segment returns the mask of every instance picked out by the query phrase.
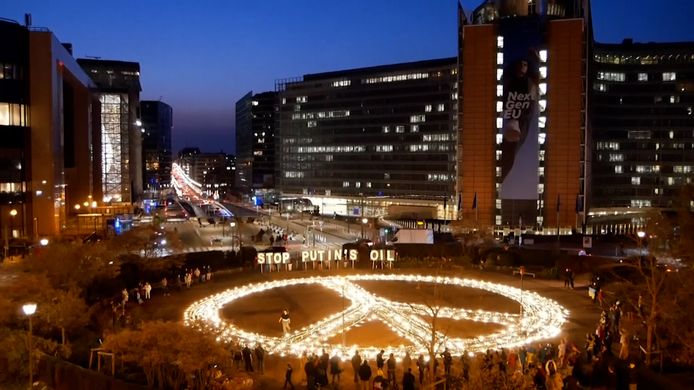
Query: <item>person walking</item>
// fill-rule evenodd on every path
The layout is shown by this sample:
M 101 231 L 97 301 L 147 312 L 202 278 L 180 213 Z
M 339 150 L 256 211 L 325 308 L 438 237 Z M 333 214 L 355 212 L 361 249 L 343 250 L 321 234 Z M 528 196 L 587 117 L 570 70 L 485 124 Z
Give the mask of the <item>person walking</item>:
M 385 363 L 385 361 L 383 357 L 384 353 L 384 350 L 380 350 L 380 351 L 377 355 L 376 359 L 376 363 L 377 369 L 383 370 Z
M 353 369 L 354 375 L 354 384 L 358 383 L 359 379 L 358 372 L 359 374 L 359 369 L 362 361 L 358 351 L 355 351 L 355 352 L 351 360 L 351 364 Z
M 287 366 L 285 373 L 285 381 L 283 386 L 283 390 L 287 388 L 287 384 L 291 388 L 289 389 L 294 390 L 294 386 L 292 382 L 292 376 L 293 370 L 291 364 L 288 363 Z
M 415 390 L 415 377 L 412 373 L 410 368 L 408 367 L 405 372 L 403 376 L 402 382 L 402 386 L 403 390 Z
M 359 368 L 359 377 L 361 385 L 360 388 L 362 390 L 369 390 L 369 383 L 372 373 L 371 368 L 368 364 L 368 360 L 365 358 Z
M 282 326 L 283 335 L 286 336 L 289 334 L 290 330 L 290 324 L 291 322 L 288 310 L 284 309 L 282 314 L 279 320 Z
M 406 373 L 409 368 L 411 368 L 411 366 L 412 360 L 408 350 L 407 350 L 403 359 L 403 373 Z

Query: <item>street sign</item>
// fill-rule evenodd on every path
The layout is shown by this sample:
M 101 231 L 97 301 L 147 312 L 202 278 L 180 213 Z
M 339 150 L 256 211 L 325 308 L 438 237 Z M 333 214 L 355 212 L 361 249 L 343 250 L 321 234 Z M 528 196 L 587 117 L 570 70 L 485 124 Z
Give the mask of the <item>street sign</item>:
M 592 248 L 592 237 L 590 236 L 584 236 L 583 239 L 583 248 Z

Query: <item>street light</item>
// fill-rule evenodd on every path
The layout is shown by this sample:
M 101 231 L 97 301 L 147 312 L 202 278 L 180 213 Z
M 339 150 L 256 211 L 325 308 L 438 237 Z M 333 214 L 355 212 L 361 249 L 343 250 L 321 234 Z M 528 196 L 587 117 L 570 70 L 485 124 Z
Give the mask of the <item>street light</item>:
M 47 246 L 49 242 L 50 241 L 46 238 L 43 238 L 39 241 L 41 246 Z
M 11 209 L 9 215 L 10 213 L 11 218 L 11 222 L 10 226 L 11 234 L 12 238 L 14 238 L 14 219 L 15 217 L 18 213 L 16 209 Z
M 33 384 L 33 378 L 32 355 L 32 348 L 33 350 L 32 341 L 32 316 L 35 312 L 37 307 L 37 303 L 25 303 L 22 307 L 24 313 L 28 318 L 29 322 L 28 339 L 28 358 L 29 362 L 28 366 L 29 370 L 29 387 L 31 388 Z
M 364 226 L 368 223 L 368 219 L 366 218 L 362 218 L 361 221 L 362 222 L 361 229 L 361 238 L 364 239 Z

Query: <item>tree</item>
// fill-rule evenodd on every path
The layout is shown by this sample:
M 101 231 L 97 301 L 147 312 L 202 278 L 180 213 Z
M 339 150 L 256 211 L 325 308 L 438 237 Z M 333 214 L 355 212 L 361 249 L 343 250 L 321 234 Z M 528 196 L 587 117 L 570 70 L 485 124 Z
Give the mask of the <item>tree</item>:
M 228 360 L 227 352 L 215 339 L 213 335 L 203 333 L 179 323 L 155 321 L 143 323 L 141 329 L 133 330 L 125 330 L 119 333 L 108 336 L 104 341 L 103 348 L 111 351 L 124 362 L 134 364 L 142 369 L 147 379 L 148 386 L 152 387 L 180 389 L 180 388 L 205 389 L 210 387 L 216 367 Z
M 681 356 L 687 356 L 690 363 L 694 362 L 694 332 L 691 313 L 694 308 L 694 295 L 692 291 L 692 281 L 693 273 L 690 268 L 681 268 L 681 266 L 691 266 L 694 247 L 694 237 L 691 233 L 694 228 L 694 218 L 691 207 L 694 203 L 694 186 L 690 185 L 682 188 L 680 200 L 672 211 L 659 211 L 651 213 L 648 217 L 645 229 L 637 234 L 634 239 L 639 249 L 639 254 L 631 266 L 639 272 L 637 277 L 622 280 L 618 293 L 637 314 L 641 321 L 646 340 L 646 363 L 650 364 L 656 343 L 661 347 L 677 346 Z M 641 250 L 647 248 L 647 256 Z

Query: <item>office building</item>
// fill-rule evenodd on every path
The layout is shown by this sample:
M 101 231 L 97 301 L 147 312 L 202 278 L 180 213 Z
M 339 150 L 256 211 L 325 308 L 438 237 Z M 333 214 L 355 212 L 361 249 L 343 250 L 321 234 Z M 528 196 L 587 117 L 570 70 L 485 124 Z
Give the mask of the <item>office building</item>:
M 591 36 L 589 13 L 584 11 L 579 1 L 568 0 L 547 2 L 510 1 L 487 1 L 474 10 L 469 23 L 463 12 L 459 12 L 459 121 L 457 173 L 457 191 L 461 198 L 459 216 L 469 226 L 526 228 L 538 231 L 563 233 L 583 224 L 583 204 L 586 191 L 585 173 L 586 169 L 585 146 L 588 134 L 585 124 L 587 97 L 585 93 L 586 67 L 586 43 Z
M 277 103 L 277 95 L 274 91 L 255 94 L 251 91 L 236 102 L 236 157 L 237 161 L 236 182 L 236 188 L 247 197 L 263 194 L 274 188 L 275 182 L 274 178 L 275 170 L 275 130 Z
M 309 198 L 324 213 L 374 216 L 383 214 L 444 219 L 444 202 L 453 196 L 455 183 L 457 90 L 456 86 L 457 58 L 448 58 L 305 75 L 301 78 L 277 82 L 279 112 L 276 143 L 278 175 L 275 180 L 284 197 Z
M 66 228 L 68 216 L 76 213 L 72 206 L 92 201 L 93 174 L 90 156 L 92 127 L 99 124 L 92 122 L 91 112 L 99 107 L 91 92 L 94 84 L 73 58 L 69 45 L 63 45 L 48 29 L 27 27 L 3 18 L 0 22 L 0 93 L 0 126 L 3 136 L 0 142 L 0 221 L 5 249 L 15 240 L 36 241 L 40 238 L 59 235 Z
M 171 106 L 161 101 L 140 101 L 142 145 L 143 157 L 143 176 L 144 180 L 143 187 L 144 191 L 154 193 L 170 188 L 171 180 L 172 148 L 171 139 L 171 135 L 173 123 L 172 110 Z
M 139 64 L 135 62 L 116 61 L 84 58 L 76 60 L 96 85 L 101 108 L 100 114 L 101 129 L 92 135 L 101 142 L 95 142 L 94 155 L 94 169 L 99 179 L 97 186 L 101 190 L 99 195 L 104 202 L 114 203 L 131 203 L 141 198 L 143 182 L 141 125 L 139 111 L 139 95 L 141 88 L 139 80 L 140 70 Z
M 634 43 L 629 39 L 620 44 L 594 44 L 591 81 L 591 118 L 593 142 L 591 212 L 598 219 L 605 219 L 605 215 L 616 212 L 629 214 L 641 208 L 672 208 L 678 196 L 681 186 L 692 182 L 694 168 L 694 42 L 678 43 Z

